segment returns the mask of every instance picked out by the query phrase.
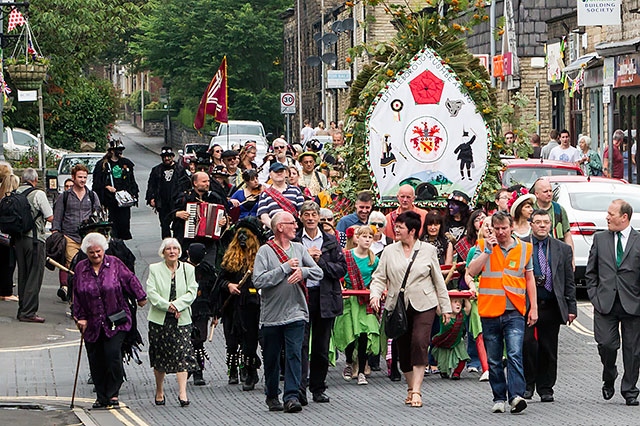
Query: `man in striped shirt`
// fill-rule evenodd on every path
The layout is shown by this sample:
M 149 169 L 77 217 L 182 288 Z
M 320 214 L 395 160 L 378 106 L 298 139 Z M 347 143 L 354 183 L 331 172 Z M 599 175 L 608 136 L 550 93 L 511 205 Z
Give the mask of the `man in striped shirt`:
M 271 219 L 278 211 L 287 211 L 297 218 L 299 209 L 304 201 L 304 197 L 298 188 L 290 185 L 286 182 L 287 173 L 286 168 L 282 163 L 274 162 L 269 169 L 270 178 L 273 183 L 272 186 L 266 189 L 261 193 L 259 201 L 257 214 L 261 221 L 268 227 L 270 227 Z

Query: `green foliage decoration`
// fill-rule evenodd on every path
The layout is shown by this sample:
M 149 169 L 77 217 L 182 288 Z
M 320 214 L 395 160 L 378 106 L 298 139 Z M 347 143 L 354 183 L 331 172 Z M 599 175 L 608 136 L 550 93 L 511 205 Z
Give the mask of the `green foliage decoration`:
M 346 144 L 342 150 L 350 177 L 342 182 L 339 190 L 347 197 L 353 198 L 357 191 L 373 187 L 365 154 L 366 134 L 365 118 L 374 98 L 397 73 L 405 69 L 413 56 L 426 46 L 432 48 L 457 75 L 463 87 L 474 101 L 478 111 L 488 125 L 492 142 L 486 176 L 480 187 L 476 203 L 485 203 L 493 200 L 493 195 L 500 186 L 499 177 L 502 166 L 500 155 L 504 145 L 504 138 L 501 131 L 503 124 L 509 124 L 519 136 L 519 142 L 514 148 L 518 155 L 526 157 L 531 148 L 525 142 L 527 132 L 513 112 L 527 104 L 526 97 L 519 95 L 512 97 L 508 103 L 501 105 L 498 101 L 496 89 L 490 85 L 490 77 L 483 65 L 468 51 L 465 40 L 473 27 L 488 20 L 488 11 L 483 0 L 428 0 L 422 3 L 426 7 L 419 11 L 412 10 L 408 4 L 392 4 L 386 1 L 374 0 L 365 0 L 365 4 L 372 7 L 383 7 L 397 31 L 396 35 L 387 42 L 377 41 L 356 46 L 350 50 L 350 57 L 360 56 L 368 59 L 368 63 L 352 84 L 346 124 Z M 445 13 L 439 14 L 438 3 L 443 5 Z

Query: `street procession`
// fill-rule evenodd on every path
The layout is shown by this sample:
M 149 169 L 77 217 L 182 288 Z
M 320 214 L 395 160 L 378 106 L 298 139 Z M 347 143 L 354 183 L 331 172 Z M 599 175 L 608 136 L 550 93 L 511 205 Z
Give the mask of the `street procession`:
M 636 150 L 640 95 L 640 2 L 629 0 L 547 0 L 529 3 L 510 0 L 332 1 L 209 2 L 202 0 L 79 3 L 36 0 L 0 3 L 0 85 L 4 101 L 0 111 L 0 294 L 0 423 L 22 425 L 443 424 L 637 424 L 633 407 L 640 407 L 640 151 Z

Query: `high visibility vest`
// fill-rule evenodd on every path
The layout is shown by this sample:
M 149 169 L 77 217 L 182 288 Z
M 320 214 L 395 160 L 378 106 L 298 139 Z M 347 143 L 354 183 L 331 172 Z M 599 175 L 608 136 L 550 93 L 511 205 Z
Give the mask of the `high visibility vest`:
M 481 317 L 493 318 L 501 315 L 506 311 L 506 297 L 523 316 L 526 310 L 526 288 L 525 269 L 532 255 L 532 243 L 523 242 L 515 236 L 516 244 L 505 256 L 499 246 L 494 247 L 492 252 L 484 267 L 478 288 L 478 310 Z M 485 249 L 485 240 L 481 238 L 478 242 L 480 251 Z

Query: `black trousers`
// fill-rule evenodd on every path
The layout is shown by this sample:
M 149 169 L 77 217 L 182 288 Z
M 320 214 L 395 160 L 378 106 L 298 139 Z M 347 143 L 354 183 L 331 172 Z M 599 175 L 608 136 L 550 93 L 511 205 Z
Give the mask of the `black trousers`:
M 43 280 L 46 254 L 45 251 L 45 243 L 38 241 L 34 242 L 32 238 L 23 237 L 15 241 L 15 250 L 18 269 L 18 297 L 19 297 L 17 318 L 30 317 L 36 315 L 39 308 L 39 295 Z
M 0 296 L 4 297 L 13 295 L 13 277 L 16 264 L 16 261 L 13 247 L 0 244 Z
M 538 300 L 538 320 L 534 326 L 525 328 L 523 351 L 523 362 L 526 385 L 526 389 L 532 392 L 536 389 L 539 395 L 553 395 L 553 388 L 557 379 L 558 335 L 562 319 L 556 299 L 548 300 Z
M 171 231 L 171 224 L 173 220 L 169 214 L 173 209 L 157 208 L 157 212 L 161 227 L 161 238 L 164 239 L 172 236 Z
M 113 224 L 111 233 L 112 237 L 124 240 L 129 240 L 133 238 L 130 231 L 131 207 L 119 207 L 116 205 L 108 207 L 109 219 Z
M 320 291 L 319 287 L 313 287 L 308 289 L 309 299 L 309 321 L 305 326 L 305 331 L 302 346 L 302 361 L 301 359 L 302 373 L 300 387 L 301 392 L 306 392 L 307 382 L 307 376 L 309 389 L 313 395 L 323 393 L 327 388 L 326 383 L 326 379 L 329 363 L 329 344 L 335 318 L 322 318 L 320 310 Z M 311 344 L 311 353 L 309 357 L 309 347 Z
M 630 315 L 624 310 L 617 296 L 610 314 L 602 314 L 594 309 L 594 334 L 603 367 L 602 381 L 613 382 L 617 376 L 616 359 L 622 336 L 622 349 L 624 372 L 621 384 L 621 393 L 625 399 L 638 397 L 639 391 L 636 385 L 639 377 L 640 361 L 640 316 Z
M 97 400 L 104 404 L 108 403 L 110 399 L 118 397 L 121 386 L 123 382 L 124 373 L 121 347 L 127 332 L 121 331 L 111 338 L 107 338 L 102 331 L 100 336 L 96 342 L 86 342 L 86 346 L 90 369 L 96 390 Z
M 254 362 L 252 366 L 256 366 L 259 362 L 258 350 L 259 332 L 260 304 L 243 304 L 241 314 L 243 332 L 241 342 L 241 349 L 246 359 L 250 359 Z

